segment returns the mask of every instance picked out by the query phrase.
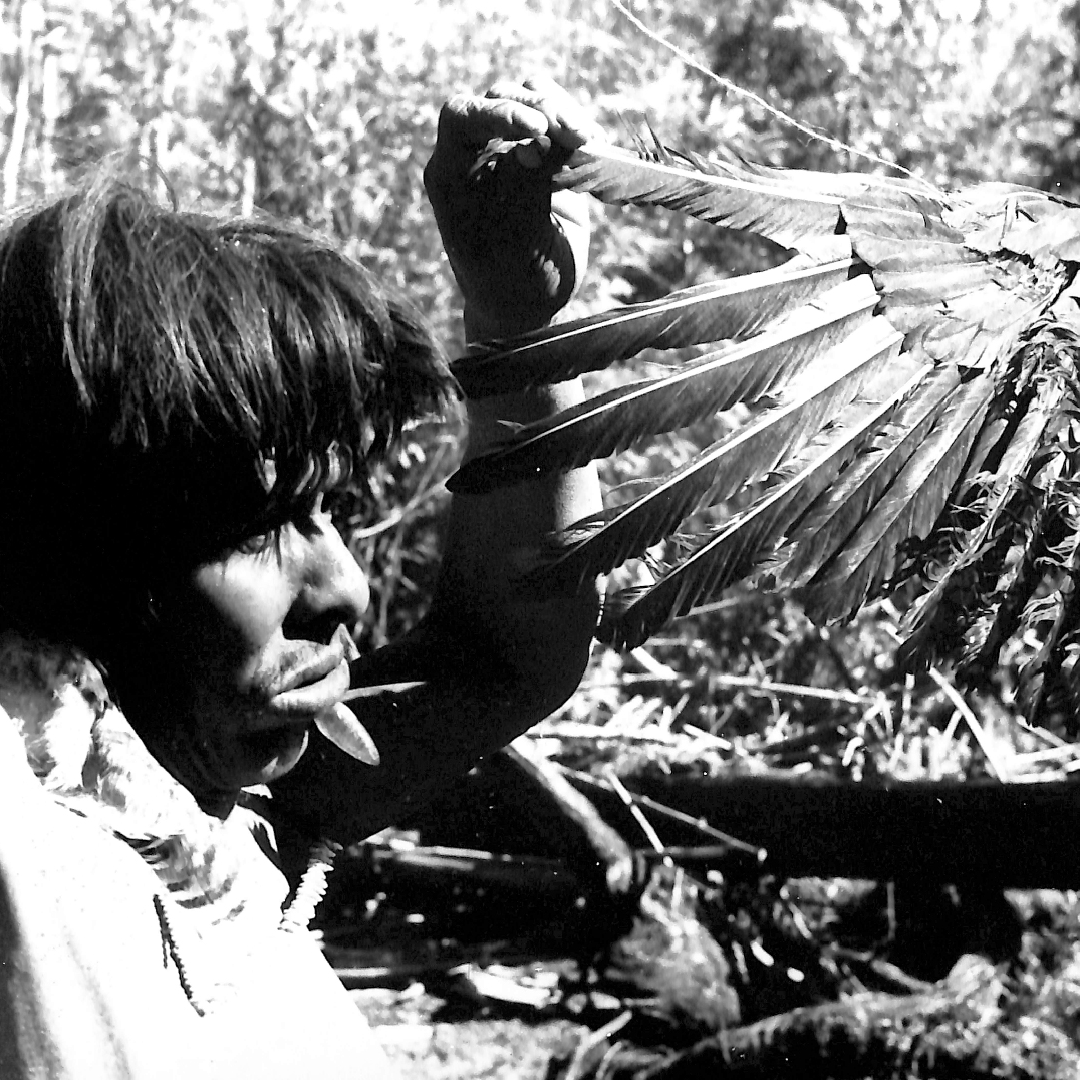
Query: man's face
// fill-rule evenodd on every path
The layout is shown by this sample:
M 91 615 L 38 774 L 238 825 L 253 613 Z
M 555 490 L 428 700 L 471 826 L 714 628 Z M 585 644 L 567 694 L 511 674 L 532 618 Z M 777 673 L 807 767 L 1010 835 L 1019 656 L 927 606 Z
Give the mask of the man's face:
M 161 593 L 156 605 L 168 672 L 169 700 L 160 702 L 169 736 L 151 743 L 166 765 L 194 790 L 223 792 L 274 779 L 290 769 L 304 752 L 310 727 L 318 715 L 335 705 L 349 687 L 350 630 L 368 606 L 368 581 L 321 507 L 321 500 L 270 535 L 258 537 L 214 561 L 202 565 L 176 587 Z

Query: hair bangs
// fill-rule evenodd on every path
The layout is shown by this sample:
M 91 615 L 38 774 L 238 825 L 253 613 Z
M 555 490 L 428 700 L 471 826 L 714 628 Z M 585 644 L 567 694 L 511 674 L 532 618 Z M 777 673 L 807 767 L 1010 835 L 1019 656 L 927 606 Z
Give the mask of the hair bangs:
M 454 391 L 449 368 L 421 318 L 403 301 L 389 296 L 368 272 L 323 241 L 293 226 L 262 220 L 225 218 L 166 207 L 107 168 L 70 196 L 24 213 L 0 227 L 0 452 L 0 503 L 14 526 L 0 542 L 0 561 L 22 566 L 38 549 L 55 551 L 68 533 L 72 572 L 108 565 L 134 577 L 150 566 L 203 555 L 306 489 L 338 484 L 381 456 L 406 423 L 439 408 Z M 278 480 L 267 489 L 265 464 L 274 461 Z
M 163 211 L 142 192 L 114 181 L 72 208 L 65 223 L 62 308 L 67 359 L 91 412 L 120 392 L 113 408 L 113 440 L 151 450 L 176 442 L 246 444 L 249 454 L 291 458 L 320 453 L 333 442 L 348 446 L 356 459 L 384 450 L 406 421 L 438 407 L 453 385 L 444 361 L 423 323 L 402 301 L 387 297 L 365 270 L 308 233 L 272 222 Z

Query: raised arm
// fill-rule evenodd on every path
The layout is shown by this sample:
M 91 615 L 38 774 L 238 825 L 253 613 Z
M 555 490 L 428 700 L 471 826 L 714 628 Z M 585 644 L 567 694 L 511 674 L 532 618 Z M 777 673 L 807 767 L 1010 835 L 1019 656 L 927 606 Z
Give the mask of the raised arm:
M 590 468 L 529 481 L 487 496 L 455 496 L 448 525 L 441 576 L 430 614 L 413 633 L 353 665 L 353 684 L 423 682 L 409 691 L 353 702 L 383 759 L 377 768 L 361 767 L 317 737 L 296 769 L 274 786 L 280 808 L 310 829 L 356 839 L 398 819 L 489 753 L 551 713 L 573 693 L 586 666 L 599 600 L 592 586 L 558 596 L 522 585 L 521 572 L 555 531 L 600 508 L 595 472 Z M 448 256 L 464 296 L 465 328 L 470 340 L 505 336 L 542 326 L 554 318 L 575 291 L 587 261 L 588 213 L 579 197 L 562 194 L 552 203 L 549 180 L 562 155 L 598 133 L 584 111 L 556 85 L 540 79 L 496 85 L 485 97 L 457 97 L 442 108 L 437 145 L 424 177 Z M 501 423 L 535 420 L 581 400 L 577 381 L 540 388 L 528 394 L 469 402 L 469 457 L 498 438 Z M 473 168 L 492 138 L 522 142 L 493 175 Z

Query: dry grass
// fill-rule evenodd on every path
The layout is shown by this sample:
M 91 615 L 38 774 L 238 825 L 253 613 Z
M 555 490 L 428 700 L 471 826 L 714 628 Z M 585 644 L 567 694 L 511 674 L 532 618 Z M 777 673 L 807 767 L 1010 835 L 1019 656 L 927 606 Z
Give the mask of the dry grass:
M 446 1006 L 442 999 L 426 993 L 420 985 L 402 992 L 383 990 L 352 991 L 352 996 L 372 1026 L 400 1080 L 543 1080 L 550 1060 L 571 1053 L 588 1029 L 567 1019 L 550 1019 L 537 1022 L 506 1018 L 438 1019 Z

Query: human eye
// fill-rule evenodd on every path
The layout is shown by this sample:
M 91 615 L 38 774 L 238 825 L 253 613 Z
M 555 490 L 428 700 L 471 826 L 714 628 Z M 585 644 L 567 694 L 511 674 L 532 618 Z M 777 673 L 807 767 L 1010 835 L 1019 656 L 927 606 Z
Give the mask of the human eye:
M 234 546 L 234 551 L 239 554 L 246 555 L 257 555 L 265 553 L 276 547 L 280 536 L 280 528 L 274 528 L 254 534 L 244 538 Z

